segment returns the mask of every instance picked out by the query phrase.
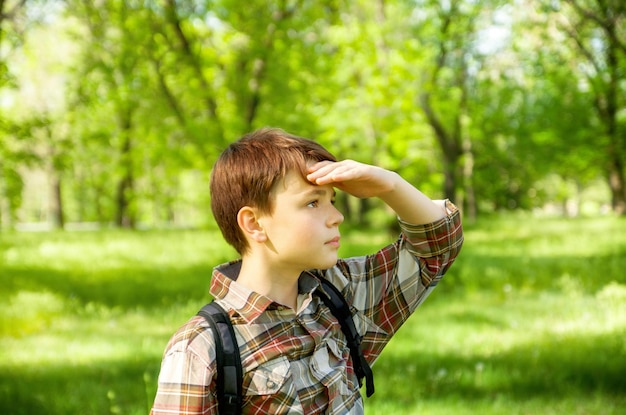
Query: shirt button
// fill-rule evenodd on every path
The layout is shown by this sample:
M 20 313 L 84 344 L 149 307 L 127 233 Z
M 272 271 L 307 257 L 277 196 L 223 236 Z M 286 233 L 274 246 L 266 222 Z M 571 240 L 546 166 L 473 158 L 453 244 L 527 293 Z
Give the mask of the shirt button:
M 272 380 L 268 380 L 266 384 L 267 388 L 272 389 L 276 386 L 275 382 L 271 381 Z

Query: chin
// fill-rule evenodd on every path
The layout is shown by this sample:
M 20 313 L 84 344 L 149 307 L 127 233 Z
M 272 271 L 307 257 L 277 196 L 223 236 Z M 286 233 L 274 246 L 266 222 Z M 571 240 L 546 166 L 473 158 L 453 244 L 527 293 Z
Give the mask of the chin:
M 335 260 L 330 260 L 323 263 L 320 263 L 316 268 L 324 270 L 331 268 L 336 265 L 337 261 L 337 258 L 333 259 Z

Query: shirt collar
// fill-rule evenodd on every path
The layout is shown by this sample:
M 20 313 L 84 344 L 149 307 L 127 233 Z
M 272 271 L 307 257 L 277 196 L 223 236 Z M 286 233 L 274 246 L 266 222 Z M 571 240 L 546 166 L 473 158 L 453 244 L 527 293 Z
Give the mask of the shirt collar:
M 253 291 L 236 281 L 241 267 L 241 259 L 214 267 L 211 283 L 210 292 L 212 296 L 244 319 L 247 323 L 251 323 L 255 320 L 266 310 L 271 306 L 281 306 L 269 298 Z M 299 289 L 299 293 L 311 293 L 320 285 L 315 272 L 305 272 L 300 275 L 298 283 Z

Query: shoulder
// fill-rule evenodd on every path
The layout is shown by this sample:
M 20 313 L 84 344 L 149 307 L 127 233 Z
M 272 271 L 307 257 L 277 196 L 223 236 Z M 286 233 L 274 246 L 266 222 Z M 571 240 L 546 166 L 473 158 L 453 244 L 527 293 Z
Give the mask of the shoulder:
M 169 400 L 182 396 L 192 399 L 205 399 L 208 392 L 207 386 L 212 384 L 216 371 L 214 342 L 212 332 L 202 317 L 194 316 L 178 329 L 170 339 L 162 360 L 159 376 L 159 389 L 154 403 L 169 408 L 173 405 Z
M 205 319 L 200 316 L 193 316 L 183 325 L 176 331 L 169 341 L 165 351 L 165 356 L 177 354 L 184 354 L 191 358 L 198 359 L 208 366 L 215 360 L 215 345 L 213 333 Z

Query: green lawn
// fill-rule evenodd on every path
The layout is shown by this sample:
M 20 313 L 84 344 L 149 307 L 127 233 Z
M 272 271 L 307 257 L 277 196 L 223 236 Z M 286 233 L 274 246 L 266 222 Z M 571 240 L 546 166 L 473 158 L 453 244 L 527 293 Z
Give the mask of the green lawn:
M 367 414 L 626 414 L 626 220 L 608 217 L 580 219 L 536 219 L 530 216 L 510 216 L 482 221 L 466 229 L 466 242 L 460 257 L 438 289 L 399 332 L 374 367 L 377 392 L 365 402 Z M 208 300 L 208 286 L 212 266 L 233 258 L 233 251 L 222 243 L 218 232 L 182 230 L 131 232 L 109 230 L 98 232 L 0 233 L 0 414 L 147 414 L 154 395 L 161 354 L 170 335 Z M 367 252 L 385 241 L 385 236 L 355 231 L 345 238 L 344 255 Z

